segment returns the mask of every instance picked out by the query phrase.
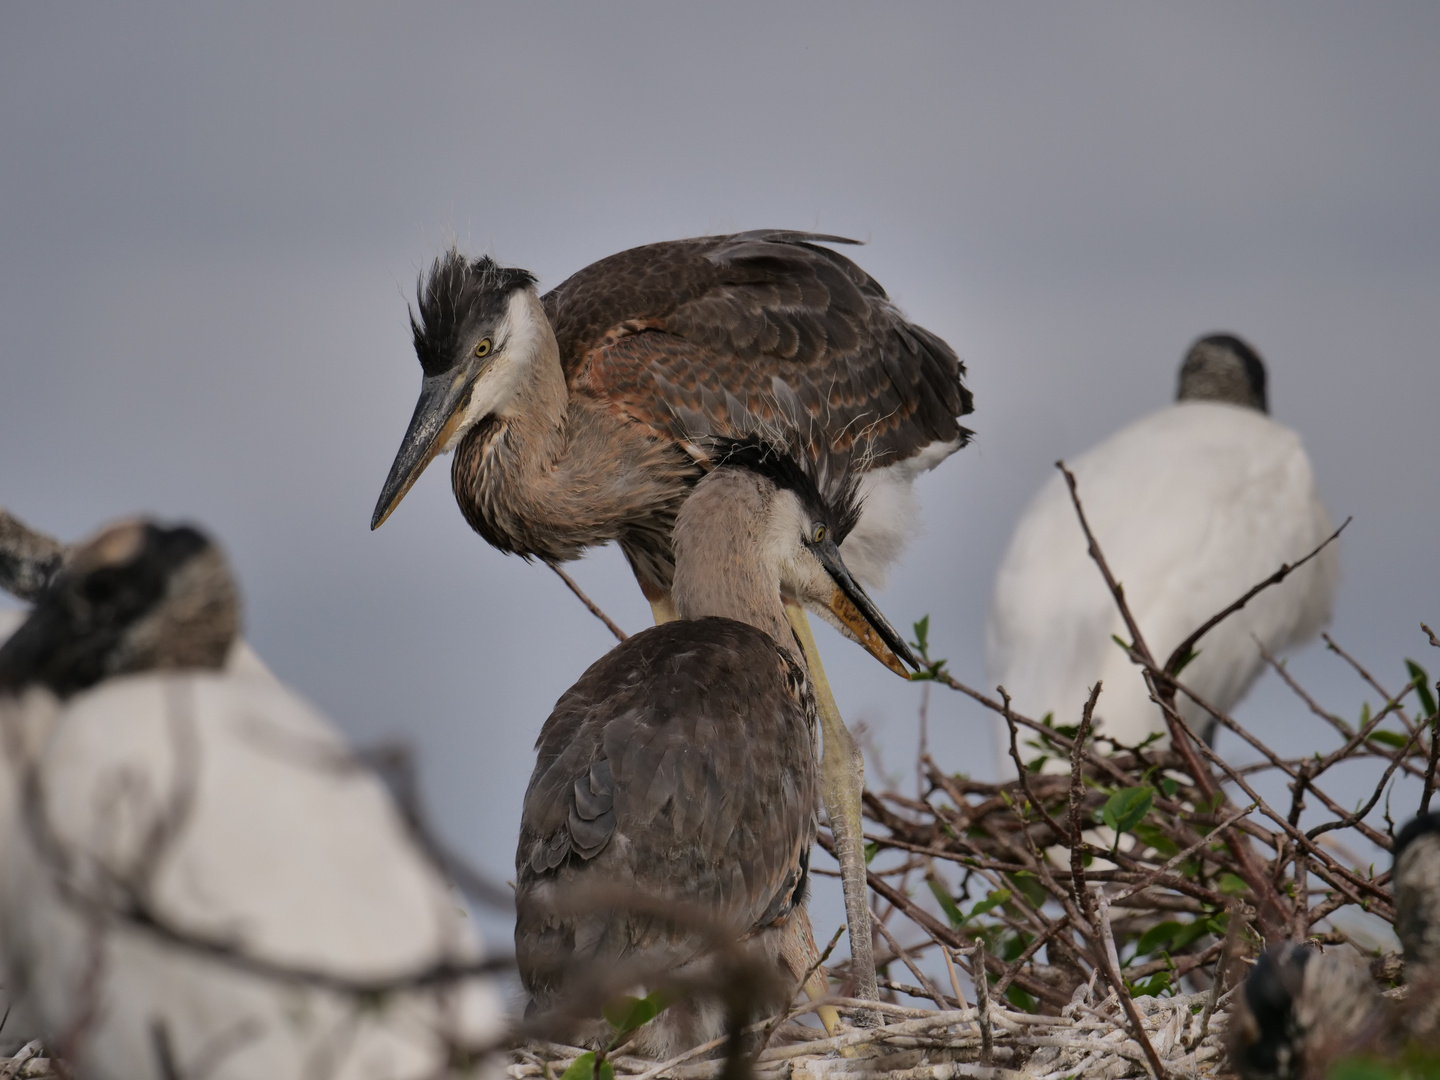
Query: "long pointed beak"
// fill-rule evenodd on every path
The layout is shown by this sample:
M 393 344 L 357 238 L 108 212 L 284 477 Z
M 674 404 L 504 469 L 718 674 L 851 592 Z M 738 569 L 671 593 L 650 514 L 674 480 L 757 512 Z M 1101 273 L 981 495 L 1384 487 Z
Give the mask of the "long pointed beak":
M 830 612 L 848 633 L 869 652 L 893 671 L 905 678 L 910 678 L 905 664 L 919 671 L 922 665 L 910 648 L 879 611 L 842 562 L 837 546 L 828 541 L 813 549 L 836 587 L 827 606 Z
M 474 373 L 468 365 L 461 370 L 423 378 L 419 399 L 372 516 L 372 531 L 384 523 L 413 485 L 433 458 L 443 450 L 459 424 L 469 402 Z

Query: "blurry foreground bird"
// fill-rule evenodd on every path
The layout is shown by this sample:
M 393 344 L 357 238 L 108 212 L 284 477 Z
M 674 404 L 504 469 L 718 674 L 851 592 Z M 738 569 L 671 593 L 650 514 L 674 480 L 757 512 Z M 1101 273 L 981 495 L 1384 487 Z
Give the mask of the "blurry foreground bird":
M 810 854 L 816 831 L 816 704 L 800 648 L 785 614 L 780 585 L 805 602 L 830 603 L 838 595 L 866 621 L 866 647 L 888 664 L 917 661 L 848 572 L 838 550 L 857 512 L 853 487 L 828 500 L 792 460 L 760 442 L 729 443 L 681 509 L 674 529 L 674 596 L 679 619 L 638 633 L 600 659 L 561 697 L 538 738 L 536 766 L 526 793 L 517 858 L 517 956 L 524 985 L 541 1011 L 558 1005 L 594 1017 L 606 995 L 664 989 L 680 997 L 640 1034 L 640 1046 L 662 1056 L 719 1036 L 725 1019 L 726 983 L 748 970 L 759 982 L 743 990 L 750 1007 L 768 1013 L 784 1007 L 816 955 L 805 906 Z
M 1243 1080 L 1323 1080 L 1330 1065 L 1343 1056 L 1390 1048 L 1394 1026 L 1390 1012 L 1359 956 L 1346 945 L 1327 951 L 1286 941 L 1266 950 L 1252 968 L 1232 1006 L 1227 1038 L 1231 1065 Z
M 1432 812 L 1417 817 L 1407 824 L 1396 837 L 1392 877 L 1396 909 L 1396 931 L 1403 947 L 1406 994 L 1405 1021 L 1408 1036 L 1430 1051 L 1440 1051 L 1440 813 Z
M 68 1056 L 82 1076 L 111 1080 L 202 1076 L 218 1078 L 420 1078 L 483 1067 L 467 1055 L 494 1042 L 502 1027 L 501 1008 L 475 938 L 442 874 L 416 844 L 382 784 L 354 758 L 332 725 L 268 676 L 222 669 L 239 632 L 239 601 L 222 554 L 199 532 L 134 521 L 114 526 L 71 553 L 24 623 L 0 649 L 0 866 L 0 943 L 9 980 L 39 1017 L 52 1051 Z
M 877 282 L 848 259 L 820 245 L 854 242 L 810 233 L 765 230 L 651 244 L 620 252 L 584 268 L 540 298 L 531 273 L 449 251 L 423 276 L 411 328 L 423 375 L 420 397 L 374 511 L 372 529 L 385 521 L 434 456 L 453 451 L 452 487 L 469 525 L 500 550 L 555 563 L 579 557 L 590 547 L 618 541 L 659 621 L 674 617 L 671 531 L 680 504 L 711 462 L 710 437 L 763 436 L 817 464 L 821 489 L 828 493 L 854 472 L 862 473 L 863 510 L 845 544 L 845 557 L 859 580 L 876 587 L 915 527 L 914 479 L 962 446 L 970 434 L 956 420 L 973 408 L 961 363 L 944 341 L 904 318 Z M 833 702 L 801 608 L 791 610 L 816 687 L 826 741 L 821 790 L 836 835 L 862 997 L 874 995 L 859 816 L 864 764 Z M 855 625 L 832 618 L 829 604 L 811 606 L 847 634 Z
M 1089 523 L 1153 654 L 1163 659 L 1194 630 L 1284 563 L 1295 563 L 1332 532 L 1328 516 L 1316 493 L 1312 468 L 1298 435 L 1267 416 L 1266 373 L 1259 356 L 1239 338 L 1217 334 L 1196 342 L 1180 369 L 1177 403 L 1141 419 L 1070 462 Z M 1168 729 L 1139 672 L 1113 638 L 1129 638 L 1116 606 L 1090 556 L 1067 488 L 1059 474 L 1052 475 L 1020 519 L 998 572 L 987 624 L 986 663 L 990 685 L 1004 685 L 1019 711 L 1037 718 L 1053 712 L 1057 723 L 1073 723 L 1097 679 L 1105 685 L 1095 713 L 1098 731 L 1129 746 Z M 1284 581 L 1265 591 L 1202 638 L 1183 674 L 1184 683 L 1223 713 L 1239 702 L 1264 667 L 1255 639 L 1274 652 L 1305 642 L 1330 618 L 1340 567 L 1334 545 Z M 1196 703 L 1181 695 L 1180 712 L 1197 730 L 1213 741 L 1213 721 Z M 1014 768 L 1002 752 L 1001 774 Z
M 1228 1040 L 1231 1063 L 1244 1080 L 1320 1080 L 1340 1058 L 1366 1059 L 1374 1068 L 1364 1075 L 1407 1077 L 1435 1075 L 1440 1068 L 1440 812 L 1415 817 L 1396 836 L 1392 877 L 1396 915 L 1395 929 L 1404 949 L 1405 995 L 1400 1005 L 1384 999 L 1359 956 L 1344 948 L 1325 952 L 1288 942 L 1268 949 L 1252 969 L 1232 1010 Z

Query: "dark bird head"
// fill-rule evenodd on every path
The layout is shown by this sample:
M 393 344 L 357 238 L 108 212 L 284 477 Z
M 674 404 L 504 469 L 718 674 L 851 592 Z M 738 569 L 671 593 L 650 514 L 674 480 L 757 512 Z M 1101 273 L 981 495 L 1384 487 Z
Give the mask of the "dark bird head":
M 1265 367 L 1258 353 L 1239 337 L 1227 333 L 1205 336 L 1194 343 L 1181 366 L 1178 380 L 1177 401 L 1213 401 L 1245 406 L 1268 414 Z
M 42 686 L 65 698 L 114 675 L 153 670 L 222 668 L 239 629 L 239 602 L 234 582 L 222 554 L 201 532 L 187 526 L 167 528 L 136 520 L 113 525 L 78 547 L 37 601 L 27 620 L 0 649 L 0 693 L 17 693 L 30 686 Z
M 469 428 L 488 415 L 503 415 L 514 403 L 518 373 L 540 347 L 544 334 L 553 335 L 534 291 L 535 277 L 526 270 L 501 266 L 486 256 L 471 261 L 453 248 L 439 258 L 417 281 L 418 307 L 410 316 L 414 346 L 423 372 L 419 400 L 372 517 L 372 530 L 384 522 L 433 458 L 452 449 Z
M 1268 948 L 1252 968 L 1233 1006 L 1227 1039 L 1231 1066 L 1245 1080 L 1318 1080 L 1338 1058 L 1365 1050 L 1384 1050 L 1390 1034 L 1387 1007 L 1358 956 L 1336 949 L 1326 952 L 1290 941 Z
M 1427 980 L 1440 979 L 1440 813 L 1429 813 L 1415 818 L 1404 826 L 1395 840 L 1392 882 L 1396 905 L 1396 931 L 1404 948 L 1406 982 L 1415 983 L 1423 977 Z
M 1263 952 L 1247 976 L 1232 1015 L 1230 1034 L 1231 1065 L 1246 1080 L 1264 1078 L 1286 1078 L 1298 1076 L 1300 1043 L 1303 1033 L 1298 1029 L 1295 1013 L 1296 1000 L 1303 992 L 1305 969 L 1316 953 L 1307 947 L 1286 943 Z
M 693 494 L 681 510 L 674 532 L 677 562 L 676 601 L 683 608 L 689 583 L 680 568 L 706 567 L 718 574 L 752 572 L 778 582 L 780 592 L 814 609 L 897 673 L 908 677 L 905 663 L 918 670 L 919 660 L 881 613 L 845 565 L 838 548 L 857 522 L 861 510 L 854 477 L 832 486 L 832 494 L 823 495 L 814 477 L 791 456 L 761 439 L 711 439 L 711 473 L 695 491 L 707 490 L 697 501 Z M 760 566 L 738 566 L 733 546 L 719 530 L 718 516 L 706 517 L 710 494 L 723 484 L 731 501 L 749 505 L 746 527 L 752 531 Z

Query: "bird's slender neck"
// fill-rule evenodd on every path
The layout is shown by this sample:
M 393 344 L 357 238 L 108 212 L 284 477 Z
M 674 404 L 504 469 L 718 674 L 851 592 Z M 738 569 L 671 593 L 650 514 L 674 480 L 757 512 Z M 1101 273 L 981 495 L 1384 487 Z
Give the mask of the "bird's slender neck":
M 681 620 L 717 616 L 744 622 L 767 634 L 804 666 L 802 656 L 786 616 L 780 590 L 780 568 L 769 536 L 770 524 L 766 496 L 750 474 L 723 468 L 702 479 L 680 510 L 672 533 L 676 563 L 672 597 Z
M 494 416 L 544 460 L 551 460 L 557 451 L 569 398 L 555 334 L 533 289 L 516 290 L 509 301 L 502 357 L 482 375 L 472 397 L 471 409 L 477 421 L 483 415 Z

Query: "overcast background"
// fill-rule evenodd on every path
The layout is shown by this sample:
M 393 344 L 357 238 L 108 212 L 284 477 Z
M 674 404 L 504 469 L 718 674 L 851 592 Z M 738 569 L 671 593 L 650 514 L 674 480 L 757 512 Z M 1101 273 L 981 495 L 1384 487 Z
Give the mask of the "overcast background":
M 533 737 L 555 699 L 612 641 L 548 570 L 493 552 L 462 522 L 443 466 L 431 468 L 383 530 L 368 532 L 369 516 L 419 389 L 404 311 L 417 270 L 451 240 L 537 272 L 545 288 L 600 256 L 646 241 L 758 227 L 816 228 L 868 241 L 855 255 L 915 319 L 952 342 L 969 366 L 977 441 L 921 483 L 927 526 L 879 602 L 898 626 L 930 612 L 936 650 L 962 679 L 983 686 L 982 626 L 991 578 L 1015 517 L 1052 466 L 1170 398 L 1180 356 L 1197 334 L 1227 328 L 1250 338 L 1270 364 L 1272 414 L 1303 433 L 1334 518 L 1353 515 L 1333 632 L 1395 686 L 1407 654 L 1440 670 L 1417 625 L 1440 620 L 1440 438 L 1440 6 L 1416 5 L 745 5 L 235 5 L 5 5 L 0 21 L 0 505 L 69 540 L 135 510 L 201 521 L 223 540 L 243 577 L 251 642 L 277 672 L 364 741 L 400 735 L 419 747 L 430 804 L 450 839 L 498 875 L 508 876 Z M 918 691 L 827 633 L 823 644 L 843 710 L 871 726 L 890 772 L 911 775 Z M 946 766 L 984 776 L 994 767 L 989 718 L 950 691 L 935 691 L 931 735 Z M 1288 749 L 1332 743 L 1270 677 L 1238 714 Z M 578 564 L 575 574 L 625 628 L 638 630 L 650 617 L 618 553 L 607 549 Z M 1322 701 L 1353 715 L 1366 694 L 1333 657 L 1311 647 L 1294 665 Z M 836 882 L 818 883 L 817 935 L 840 921 Z

